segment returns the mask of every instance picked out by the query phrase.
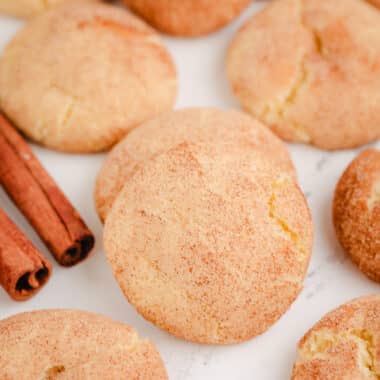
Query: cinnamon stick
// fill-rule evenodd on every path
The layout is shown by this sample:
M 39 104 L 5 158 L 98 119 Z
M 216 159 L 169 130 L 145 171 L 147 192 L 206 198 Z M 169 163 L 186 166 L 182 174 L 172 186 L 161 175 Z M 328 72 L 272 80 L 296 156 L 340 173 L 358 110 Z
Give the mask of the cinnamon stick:
M 94 237 L 80 216 L 40 163 L 29 146 L 4 115 L 0 114 L 0 182 L 13 201 L 29 221 L 59 263 L 64 266 L 71 266 L 86 258 L 94 246 Z
M 52 266 L 26 237 L 0 208 L 0 284 L 14 300 L 21 301 L 28 299 L 38 292 L 45 283 L 49 280 L 52 270 Z

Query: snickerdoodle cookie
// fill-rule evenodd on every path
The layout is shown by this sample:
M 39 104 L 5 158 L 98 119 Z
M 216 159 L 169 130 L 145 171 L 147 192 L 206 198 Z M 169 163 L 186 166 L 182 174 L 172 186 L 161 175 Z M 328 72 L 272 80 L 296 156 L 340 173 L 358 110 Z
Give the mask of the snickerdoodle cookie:
M 284 140 L 307 143 L 326 149 L 337 149 L 355 147 L 380 138 L 380 12 L 367 2 L 360 0 L 279 0 L 272 2 L 243 26 L 234 39 L 227 54 L 227 71 L 234 91 L 244 108 L 271 127 Z
M 72 152 L 93 152 L 107 149 L 119 140 L 135 126 L 171 108 L 174 102 L 176 93 L 176 73 L 171 57 L 150 28 L 127 11 L 110 5 L 90 2 L 82 2 L 61 5 L 34 18 L 14 38 L 6 48 L 0 60 L 0 97 L 1 107 L 20 129 L 32 139 L 51 148 Z
M 348 167 L 340 179 L 336 187 L 333 208 L 333 218 L 336 231 L 339 240 L 343 248 L 358 266 L 367 276 L 380 283 L 380 151 L 373 149 L 367 149 L 359 154 Z
M 102 316 L 86 312 L 70 310 L 46 310 L 19 314 L 0 321 L 0 379 L 36 379 L 70 379 L 93 380 L 116 379 L 163 380 L 167 379 L 167 374 L 159 354 L 153 344 L 148 341 L 140 339 L 136 332 L 126 325 Z
M 0 13 L 9 14 L 18 17 L 23 17 L 23 18 L 32 16 L 48 9 L 56 5 L 64 2 L 73 1 L 91 1 L 89 0 L 0 0 Z
M 115 198 L 138 164 L 185 141 L 191 142 L 202 141 L 212 144 L 223 142 L 228 142 L 235 145 L 237 151 L 246 152 L 253 152 L 257 150 L 266 153 L 269 159 L 282 170 L 295 176 L 295 171 L 288 152 L 284 144 L 264 126 L 243 113 L 236 111 L 225 111 L 208 108 L 191 108 L 167 113 L 138 127 L 123 139 L 109 155 L 98 176 L 95 193 L 95 201 L 100 218 L 104 221 L 106 216 L 110 209 Z
M 125 4 L 155 27 L 164 32 L 175 35 L 190 36 L 196 36 L 210 33 L 226 25 L 241 13 L 253 0 L 179 0 L 123 0 Z
M 380 294 L 358 298 L 341 306 L 328 314 L 311 329 L 301 340 L 298 347 L 299 356 L 293 370 L 292 380 L 341 380 L 345 379 L 356 380 L 375 380 L 380 378 Z
M 105 250 L 115 276 L 130 303 L 147 319 L 166 331 L 188 340 L 204 343 L 226 344 L 239 342 L 255 336 L 265 331 L 286 312 L 301 290 L 312 247 L 312 224 L 310 214 L 304 197 L 291 175 L 275 169 L 263 153 L 246 156 L 228 144 L 183 143 L 145 162 L 128 181 L 117 198 L 106 220 L 104 236 Z

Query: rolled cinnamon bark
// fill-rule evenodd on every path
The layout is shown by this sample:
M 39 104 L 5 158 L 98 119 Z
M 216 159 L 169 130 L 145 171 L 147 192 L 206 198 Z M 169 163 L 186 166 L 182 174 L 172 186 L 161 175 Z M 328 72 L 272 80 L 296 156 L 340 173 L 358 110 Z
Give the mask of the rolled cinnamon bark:
M 80 216 L 35 156 L 28 144 L 14 128 L 11 123 L 5 116 L 0 114 L 0 182 L 8 194 L 29 221 L 59 263 L 64 266 L 71 266 L 86 258 L 94 246 L 94 236 L 83 221 Z
M 38 292 L 41 288 L 50 278 L 52 267 L 50 263 L 37 249 L 7 216 L 0 208 L 0 284 L 14 300 L 21 301 L 29 299 Z

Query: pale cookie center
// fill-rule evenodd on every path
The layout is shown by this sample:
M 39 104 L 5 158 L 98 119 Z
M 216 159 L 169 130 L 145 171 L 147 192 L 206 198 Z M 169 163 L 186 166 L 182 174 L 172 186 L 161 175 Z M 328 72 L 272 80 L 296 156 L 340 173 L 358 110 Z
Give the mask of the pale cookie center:
M 373 334 L 367 330 L 351 330 L 349 331 L 335 334 L 328 331 L 314 333 L 307 341 L 302 349 L 299 350 L 300 363 L 301 362 L 309 361 L 315 359 L 326 359 L 330 356 L 328 352 L 345 340 L 353 341 L 358 345 L 359 351 L 359 364 L 361 368 L 367 375 L 368 379 L 375 380 L 380 380 L 380 369 L 377 364 L 375 357 L 376 349 Z
M 371 212 L 380 201 L 380 181 L 377 181 L 374 186 L 372 192 L 371 196 L 368 200 L 368 207 Z
M 294 120 L 289 120 L 286 115 L 288 110 L 295 104 L 301 92 L 308 83 L 310 75 L 307 65 L 306 59 L 309 51 L 304 51 L 298 63 L 298 72 L 293 83 L 285 94 L 281 98 L 278 102 L 274 102 L 270 104 L 266 104 L 263 109 L 260 118 L 266 121 L 269 121 L 269 124 L 286 122 L 291 125 L 297 137 L 300 142 L 311 143 L 312 138 L 306 126 L 302 125 Z M 306 31 L 312 35 L 315 51 L 319 56 L 323 57 L 327 54 L 321 37 L 316 30 L 311 27 L 304 19 L 304 0 L 299 0 L 298 4 L 299 22 Z
M 291 227 L 285 219 L 278 215 L 276 208 L 276 190 L 281 189 L 289 178 L 286 176 L 280 176 L 272 185 L 272 192 L 270 197 L 268 201 L 269 211 L 269 216 L 279 227 L 281 231 L 283 236 L 288 240 L 292 242 L 294 246 L 298 253 L 304 256 L 306 253 L 305 245 L 298 233 Z

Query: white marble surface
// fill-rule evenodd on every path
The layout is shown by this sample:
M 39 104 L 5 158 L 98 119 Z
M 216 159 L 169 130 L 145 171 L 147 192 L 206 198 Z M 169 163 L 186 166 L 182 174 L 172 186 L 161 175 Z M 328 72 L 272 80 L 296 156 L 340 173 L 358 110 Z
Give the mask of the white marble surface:
M 289 146 L 298 170 L 300 183 L 307 197 L 312 211 L 315 227 L 315 241 L 314 250 L 303 292 L 283 318 L 264 334 L 248 342 L 233 346 L 221 347 L 196 345 L 179 340 L 159 330 L 139 316 L 125 300 L 108 267 L 102 248 L 102 228 L 95 211 L 92 194 L 96 175 L 104 159 L 104 155 L 65 155 L 33 146 L 35 152 L 80 212 L 96 234 L 97 242 L 93 256 L 83 264 L 68 270 L 54 264 L 54 274 L 46 288 L 30 301 L 23 303 L 14 303 L 0 288 L 0 318 L 24 311 L 49 308 L 79 308 L 104 314 L 127 323 L 137 328 L 142 336 L 151 338 L 157 345 L 165 361 L 171 379 L 182 380 L 220 379 L 253 380 L 267 380 L 288 379 L 295 356 L 296 343 L 303 333 L 327 311 L 357 296 L 380 291 L 380 287 L 369 280 L 357 270 L 340 249 L 334 234 L 331 219 L 331 202 L 334 188 L 339 176 L 358 150 L 330 153 L 303 146 Z M 234 32 L 241 22 L 265 4 L 259 3 L 251 7 L 237 22 L 220 32 L 205 38 L 187 40 L 170 38 L 165 40 L 177 63 L 180 81 L 180 90 L 177 108 L 188 106 L 215 106 L 223 108 L 238 106 L 228 87 L 223 68 L 225 50 Z M 0 204 L 43 252 L 50 256 L 31 228 L 0 189 Z M 9 18 L 0 17 L 0 50 L 22 24 Z

